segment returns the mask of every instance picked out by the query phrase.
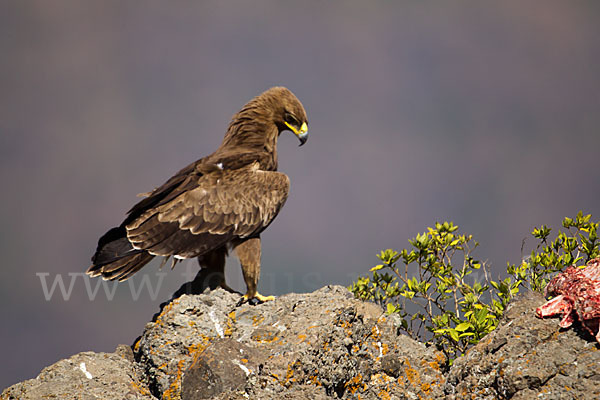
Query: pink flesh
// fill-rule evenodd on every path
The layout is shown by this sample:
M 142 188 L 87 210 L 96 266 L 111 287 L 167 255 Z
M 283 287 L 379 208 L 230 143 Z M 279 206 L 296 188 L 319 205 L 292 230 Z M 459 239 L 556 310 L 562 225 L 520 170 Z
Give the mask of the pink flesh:
M 570 266 L 551 280 L 546 289 L 547 294 L 555 297 L 536 309 L 536 315 L 541 318 L 556 315 L 564 316 L 558 325 L 564 328 L 571 326 L 576 318 L 582 322 L 582 326 L 595 336 L 596 339 L 600 344 L 600 258 L 596 258 L 588 263 L 583 269 Z
M 537 316 L 541 318 L 560 314 L 564 314 L 571 311 L 572 307 L 565 299 L 564 295 L 560 295 L 555 297 L 536 309 Z
M 572 325 L 575 320 L 576 313 L 572 312 L 568 312 L 570 313 L 566 313 L 562 319 L 559 323 L 559 326 L 563 328 L 566 328 Z

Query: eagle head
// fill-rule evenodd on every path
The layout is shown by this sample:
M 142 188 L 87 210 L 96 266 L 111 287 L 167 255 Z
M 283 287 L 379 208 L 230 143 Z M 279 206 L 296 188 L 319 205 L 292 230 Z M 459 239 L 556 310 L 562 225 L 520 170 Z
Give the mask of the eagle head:
M 241 146 L 246 148 L 252 146 L 262 148 L 274 149 L 279 135 L 284 131 L 288 130 L 294 133 L 300 141 L 301 146 L 308 140 L 308 123 L 306 113 L 302 104 L 290 90 L 284 87 L 272 87 L 249 101 L 238 113 L 233 116 L 221 147 Z
M 294 133 L 300 141 L 300 146 L 304 144 L 308 138 L 308 123 L 305 109 L 302 104 L 294 94 L 288 89 L 284 87 L 272 87 L 257 97 L 263 98 L 266 103 L 270 104 L 270 108 L 273 112 L 272 117 L 274 122 L 278 129 L 279 133 L 288 130 Z

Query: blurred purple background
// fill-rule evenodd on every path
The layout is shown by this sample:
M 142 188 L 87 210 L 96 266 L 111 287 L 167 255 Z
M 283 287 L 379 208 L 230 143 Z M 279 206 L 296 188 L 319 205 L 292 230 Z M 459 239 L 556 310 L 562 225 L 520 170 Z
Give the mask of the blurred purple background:
M 82 278 L 99 236 L 120 221 L 139 193 L 152 189 L 188 163 L 212 152 L 221 140 L 231 116 L 249 99 L 273 85 L 285 85 L 295 92 L 308 110 L 310 139 L 303 148 L 289 132 L 279 140 L 280 169 L 290 176 L 293 188 L 285 208 L 263 236 L 263 274 L 259 289 L 266 294 L 312 291 L 326 284 L 349 284 L 377 262 L 375 255 L 382 249 L 407 247 L 407 240 L 437 221 L 452 220 L 482 244 L 474 255 L 490 263 L 496 275 L 521 257 L 521 242 L 534 227 L 545 223 L 557 227 L 564 216 L 573 216 L 580 209 L 600 219 L 598 151 L 600 147 L 600 3 L 559 1 L 471 3 L 371 2 L 148 2 L 4 1 L 0 7 L 0 175 L 2 186 L 0 299 L 2 303 L 0 388 L 36 375 L 45 366 L 79 351 L 113 351 L 118 343 L 131 344 L 163 300 L 197 271 L 195 262 L 185 263 L 167 275 L 158 275 L 158 263 L 153 263 L 131 281 L 116 286 Z M 240 291 L 244 288 L 237 261 L 228 262 L 229 282 Z M 67 296 L 56 286 L 51 297 L 48 291 L 62 278 Z M 141 286 L 145 278 L 155 292 Z

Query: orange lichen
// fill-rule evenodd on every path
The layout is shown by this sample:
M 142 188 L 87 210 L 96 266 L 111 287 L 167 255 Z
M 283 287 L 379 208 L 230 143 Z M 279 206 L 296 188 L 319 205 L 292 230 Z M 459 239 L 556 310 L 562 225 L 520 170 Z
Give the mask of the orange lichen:
M 388 353 L 389 349 L 389 348 L 388 344 L 384 343 L 381 343 L 381 353 L 382 355 L 386 355 Z
M 266 337 L 258 339 L 257 341 L 258 341 L 261 343 L 273 343 L 277 341 L 282 340 L 277 336 L 266 336 Z
M 273 333 L 269 332 L 266 333 L 262 335 L 260 334 L 254 334 L 252 337 L 253 340 L 259 343 L 272 343 L 277 341 L 281 339 Z
M 231 311 L 228 315 L 228 317 L 224 331 L 224 336 L 226 337 L 230 337 L 233 333 L 236 315 L 235 311 Z
M 317 386 L 321 386 L 321 382 L 318 379 L 318 377 L 315 371 L 315 375 L 312 375 L 308 377 L 309 382 L 313 385 Z
M 183 373 L 185 362 L 184 360 L 180 360 L 177 365 L 177 370 L 176 375 L 174 379 L 167 390 L 163 394 L 162 400 L 181 400 L 181 386 Z
M 164 307 L 161 312 L 157 317 L 155 321 L 155 325 L 160 326 L 164 326 L 164 322 L 163 319 L 166 314 L 172 309 L 174 305 L 178 303 L 178 300 L 175 300 L 165 306 Z
M 201 341 L 186 347 L 188 355 L 192 356 L 192 362 L 190 368 L 196 365 L 200 355 L 203 353 L 206 348 L 210 345 L 212 338 L 204 335 L 200 335 Z
M 253 326 L 257 326 L 263 322 L 264 320 L 264 316 L 254 316 L 252 317 L 253 323 L 252 321 Z
M 204 338 L 203 342 L 198 343 L 188 346 L 186 346 L 186 350 L 187 350 L 189 355 L 194 355 L 199 352 L 201 352 L 207 348 L 209 344 L 209 340 L 205 339 Z
M 347 381 L 344 386 L 350 393 L 354 395 L 358 390 L 364 391 L 368 388 L 367 384 L 362 382 L 363 378 L 362 375 L 359 374 Z
M 395 379 L 384 373 L 378 373 L 371 376 L 371 384 L 379 385 L 388 384 L 396 381 L 395 380 Z
M 290 383 L 296 382 L 296 378 L 293 377 L 295 367 L 300 363 L 297 361 L 291 364 L 288 364 L 288 366 L 284 382 L 283 383 L 284 386 L 288 387 L 292 384 Z
M 372 338 L 376 340 L 379 340 L 380 336 L 380 330 L 378 326 L 376 325 L 375 324 L 371 330 Z
M 134 390 L 142 394 L 147 396 L 151 396 L 152 395 L 150 391 L 146 388 L 142 386 L 141 385 L 140 383 L 136 381 L 129 382 L 134 389 Z
M 140 348 L 141 342 L 141 336 L 140 339 L 137 340 L 134 345 L 133 350 L 133 351 L 137 353 L 137 351 L 138 353 Z
M 417 370 L 411 367 L 408 361 L 406 361 L 407 367 L 404 372 L 407 379 L 412 385 L 416 385 L 420 379 Z

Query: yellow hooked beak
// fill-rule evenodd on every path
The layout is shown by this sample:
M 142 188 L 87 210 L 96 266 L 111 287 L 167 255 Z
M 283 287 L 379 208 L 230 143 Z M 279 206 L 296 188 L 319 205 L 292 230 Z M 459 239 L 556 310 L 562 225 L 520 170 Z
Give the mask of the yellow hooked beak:
M 299 138 L 300 142 L 300 146 L 301 146 L 307 141 L 308 135 L 307 131 L 308 129 L 306 122 L 304 122 L 300 128 L 300 129 L 295 128 L 295 127 L 287 122 L 284 122 L 287 127 Z

